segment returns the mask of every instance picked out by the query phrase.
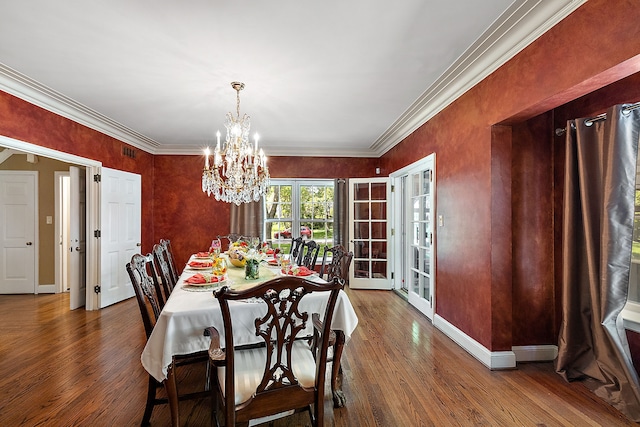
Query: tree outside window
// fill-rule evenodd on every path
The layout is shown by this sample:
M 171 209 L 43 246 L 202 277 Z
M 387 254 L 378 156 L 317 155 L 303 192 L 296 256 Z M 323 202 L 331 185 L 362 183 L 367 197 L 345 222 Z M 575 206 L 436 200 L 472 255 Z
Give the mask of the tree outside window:
M 289 252 L 292 238 L 301 237 L 306 240 L 314 240 L 321 245 L 333 246 L 334 226 L 334 180 L 278 180 L 272 179 L 270 187 L 265 198 L 265 233 L 266 239 L 272 247 L 278 248 L 285 253 Z

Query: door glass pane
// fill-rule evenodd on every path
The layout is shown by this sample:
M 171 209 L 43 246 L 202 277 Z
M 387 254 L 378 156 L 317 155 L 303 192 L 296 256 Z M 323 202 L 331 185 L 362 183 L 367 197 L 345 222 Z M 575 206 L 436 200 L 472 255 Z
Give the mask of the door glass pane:
M 354 218 L 356 221 L 359 220 L 368 220 L 369 218 L 369 202 L 356 202 L 358 203 L 354 203 Z
M 385 242 L 371 242 L 371 258 L 376 258 L 376 259 L 380 258 L 385 259 L 387 258 L 387 249 L 386 251 L 387 243 Z
M 371 200 L 386 200 L 386 183 L 372 183 L 371 186 Z
M 370 200 L 369 193 L 369 184 L 367 183 L 357 183 L 355 184 L 354 185 L 354 200 Z
M 379 278 L 381 279 L 386 278 L 387 265 L 387 261 L 372 261 L 372 266 L 373 278 Z
M 411 196 L 417 196 L 421 194 L 420 189 L 420 174 L 417 174 L 417 173 L 412 175 L 412 191 Z
M 370 278 L 371 276 L 369 269 L 369 262 L 367 261 L 355 261 L 354 264 L 354 276 L 360 278 Z
M 420 276 L 417 272 L 413 271 L 412 274 L 412 286 L 411 290 L 416 294 L 420 295 Z
M 369 237 L 369 223 L 367 222 L 356 222 L 358 223 L 354 223 L 354 239 L 368 239 Z
M 372 222 L 371 225 L 371 238 L 374 239 L 385 239 L 385 241 L 387 237 L 386 228 L 386 222 Z
M 371 205 L 371 219 L 386 219 L 386 202 L 372 202 Z
M 422 194 L 426 194 L 426 195 L 430 194 L 430 170 L 428 169 L 424 171 L 423 172 L 423 180 L 422 178 L 423 185 L 423 189 Z

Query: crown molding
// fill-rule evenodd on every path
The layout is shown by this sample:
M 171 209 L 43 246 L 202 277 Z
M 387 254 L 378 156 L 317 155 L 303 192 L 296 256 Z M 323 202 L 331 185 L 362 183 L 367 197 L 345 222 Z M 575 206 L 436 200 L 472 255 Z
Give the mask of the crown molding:
M 330 157 L 375 157 L 369 149 L 346 149 L 338 147 L 314 146 L 316 147 L 305 147 L 302 152 L 296 147 L 297 152 L 296 157 L 328 157 L 327 152 L 331 153 Z M 160 155 L 202 155 L 204 147 L 187 146 L 179 145 L 162 145 L 155 149 L 153 154 Z M 267 154 L 267 157 L 282 156 L 292 156 L 292 151 L 291 147 L 275 146 L 269 146 Z
M 439 79 L 420 96 L 367 150 L 333 150 L 334 157 L 380 157 L 471 88 L 498 68 L 588 0 L 525 0 L 514 2 L 494 24 L 441 75 Z M 33 104 L 152 154 L 179 155 L 202 154 L 202 148 L 193 146 L 164 145 L 0 63 L 0 89 Z M 314 157 L 326 157 L 326 148 L 308 148 L 302 155 Z M 290 155 L 290 149 L 271 147 L 268 155 Z
M 373 156 L 381 156 L 441 111 L 466 92 L 501 66 L 539 37 L 587 1 L 588 0 L 527 0 L 514 2 L 488 30 L 447 69 L 435 83 L 429 88 L 370 146 Z
M 42 108 L 136 147 L 153 154 L 160 144 L 154 140 L 145 136 L 122 124 L 52 89 L 5 65 L 0 62 L 0 89 L 8 93 Z

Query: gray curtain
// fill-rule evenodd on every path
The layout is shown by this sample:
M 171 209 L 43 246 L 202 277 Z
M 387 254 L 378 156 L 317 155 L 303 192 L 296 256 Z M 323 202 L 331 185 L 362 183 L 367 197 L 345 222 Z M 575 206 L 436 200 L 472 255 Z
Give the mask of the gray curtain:
M 348 185 L 348 179 L 336 179 L 334 185 L 334 232 L 334 244 L 348 247 Z
M 238 205 L 232 203 L 230 207 L 230 233 L 253 237 L 259 237 L 263 241 L 262 231 L 263 217 L 263 197 L 259 201 L 255 202 L 243 203 L 238 206 Z
M 620 314 L 627 300 L 632 244 L 634 209 L 636 164 L 640 123 L 640 110 L 629 110 L 618 104 L 607 111 L 606 118 L 570 120 L 567 127 L 563 225 L 563 271 L 562 310 L 563 316 L 559 337 L 556 371 L 568 381 L 581 380 L 598 395 L 634 421 L 640 421 L 640 393 L 637 374 L 631 360 L 629 349 Z

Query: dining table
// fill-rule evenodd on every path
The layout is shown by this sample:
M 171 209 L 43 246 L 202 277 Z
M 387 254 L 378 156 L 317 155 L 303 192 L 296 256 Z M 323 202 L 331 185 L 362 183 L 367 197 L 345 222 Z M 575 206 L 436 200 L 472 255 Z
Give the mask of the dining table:
M 256 285 L 284 274 L 272 260 L 263 261 L 259 268 L 259 278 L 250 280 L 245 279 L 245 269 L 236 267 L 229 264 L 223 281 L 212 283 L 202 283 L 190 284 L 198 273 L 206 277 L 211 273 L 211 268 L 201 267 L 189 267 L 199 261 L 194 253 L 186 265 L 164 306 L 141 355 L 141 362 L 146 371 L 165 386 L 171 412 L 172 425 L 179 425 L 179 413 L 177 388 L 174 365 L 176 356 L 192 354 L 208 350 L 211 339 L 204 335 L 204 329 L 213 325 L 220 333 L 220 342 L 224 344 L 224 329 L 220 306 L 213 293 L 219 286 L 229 286 L 235 289 L 242 289 Z M 262 338 L 256 336 L 254 320 L 264 314 L 264 302 L 257 300 L 230 301 L 229 306 L 232 319 L 240 327 L 234 327 L 234 342 L 236 346 L 258 344 Z M 341 289 L 334 311 L 331 329 L 337 331 L 343 343 L 347 343 L 358 323 L 357 315 L 346 293 Z M 301 301 L 300 309 L 312 313 L 324 314 L 328 297 L 324 292 L 310 294 Z M 328 283 L 315 273 L 310 274 L 304 278 L 319 283 Z M 313 323 L 308 321 L 306 334 L 313 335 Z M 341 390 L 332 390 L 335 394 Z M 332 385 L 336 383 L 332 378 Z

